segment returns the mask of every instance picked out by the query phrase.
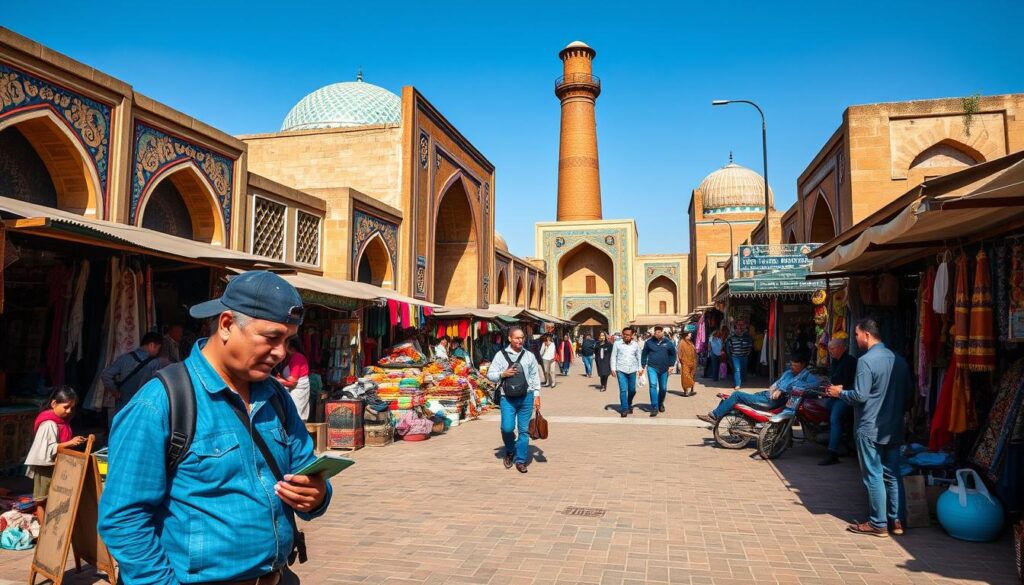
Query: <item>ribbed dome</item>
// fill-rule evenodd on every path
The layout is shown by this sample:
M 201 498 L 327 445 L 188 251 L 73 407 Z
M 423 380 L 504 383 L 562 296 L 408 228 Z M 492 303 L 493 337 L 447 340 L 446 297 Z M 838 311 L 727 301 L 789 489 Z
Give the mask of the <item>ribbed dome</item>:
M 729 164 L 709 174 L 698 187 L 702 194 L 703 208 L 705 212 L 717 210 L 723 212 L 764 211 L 764 180 L 761 175 L 750 169 L 737 164 L 730 160 Z M 774 206 L 774 194 L 769 185 L 769 192 L 770 204 Z
M 354 82 L 344 82 L 332 84 L 319 89 L 306 96 L 293 107 L 286 117 L 281 127 L 281 131 L 349 127 L 380 124 L 398 124 L 401 120 L 401 97 L 381 87 L 365 82 L 360 79 Z
M 500 233 L 495 232 L 494 240 L 495 248 L 502 251 L 509 253 L 509 248 L 506 241 Z

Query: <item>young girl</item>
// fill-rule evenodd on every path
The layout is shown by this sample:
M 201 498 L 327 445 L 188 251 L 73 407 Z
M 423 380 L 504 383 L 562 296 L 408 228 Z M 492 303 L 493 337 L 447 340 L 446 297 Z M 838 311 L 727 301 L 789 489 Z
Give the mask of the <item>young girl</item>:
M 58 447 L 76 447 L 85 443 L 86 439 L 81 436 L 73 436 L 69 421 L 73 415 L 77 400 L 77 393 L 69 386 L 57 386 L 51 394 L 44 409 L 37 417 L 34 424 L 35 437 L 30 451 L 26 458 L 27 476 L 34 480 L 33 498 L 36 504 L 36 514 L 41 526 L 44 520 L 44 510 L 53 472 L 55 458 Z
M 310 402 L 310 382 L 309 378 L 310 370 L 308 360 L 304 355 L 297 338 L 290 338 L 287 351 L 288 355 L 282 375 L 277 377 L 278 381 L 287 389 L 298 411 L 300 417 L 304 422 L 309 418 Z

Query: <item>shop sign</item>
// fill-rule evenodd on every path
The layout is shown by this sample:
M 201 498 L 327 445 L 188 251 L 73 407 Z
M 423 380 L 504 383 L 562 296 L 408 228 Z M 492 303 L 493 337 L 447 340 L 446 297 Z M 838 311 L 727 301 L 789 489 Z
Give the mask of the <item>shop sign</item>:
M 812 261 L 806 256 L 820 244 L 802 243 L 803 244 L 751 245 L 740 246 L 738 252 L 738 272 L 752 272 L 809 268 Z
M 818 289 L 822 289 L 826 286 L 824 280 L 812 280 L 777 278 L 749 278 L 730 282 L 730 293 L 796 293 L 808 293 Z

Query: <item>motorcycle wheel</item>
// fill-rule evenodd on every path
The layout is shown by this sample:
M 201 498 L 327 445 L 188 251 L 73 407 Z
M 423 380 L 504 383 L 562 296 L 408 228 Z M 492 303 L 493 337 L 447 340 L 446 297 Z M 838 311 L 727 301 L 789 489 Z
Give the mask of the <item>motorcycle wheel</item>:
M 770 423 L 765 425 L 761 430 L 758 437 L 757 446 L 759 455 L 764 459 L 769 460 L 777 458 L 786 450 L 790 443 L 792 438 L 792 425 L 788 421 L 783 423 Z
M 745 448 L 749 443 L 751 439 L 748 435 L 739 434 L 742 430 L 748 433 L 753 433 L 753 428 L 750 422 L 747 418 L 735 413 L 729 413 L 718 420 L 714 427 L 713 431 L 714 437 L 719 446 L 728 449 L 738 449 Z

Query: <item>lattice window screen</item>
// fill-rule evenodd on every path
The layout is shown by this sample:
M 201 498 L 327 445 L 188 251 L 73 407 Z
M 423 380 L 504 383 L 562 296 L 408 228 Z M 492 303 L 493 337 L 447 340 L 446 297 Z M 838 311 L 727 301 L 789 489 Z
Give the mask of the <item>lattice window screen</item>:
M 312 265 L 319 265 L 320 227 L 320 218 L 314 215 L 298 211 L 295 257 L 296 262 Z
M 285 227 L 286 207 L 273 201 L 259 197 L 255 197 L 255 203 L 253 233 L 253 246 L 252 253 L 257 255 L 284 260 L 285 244 Z

